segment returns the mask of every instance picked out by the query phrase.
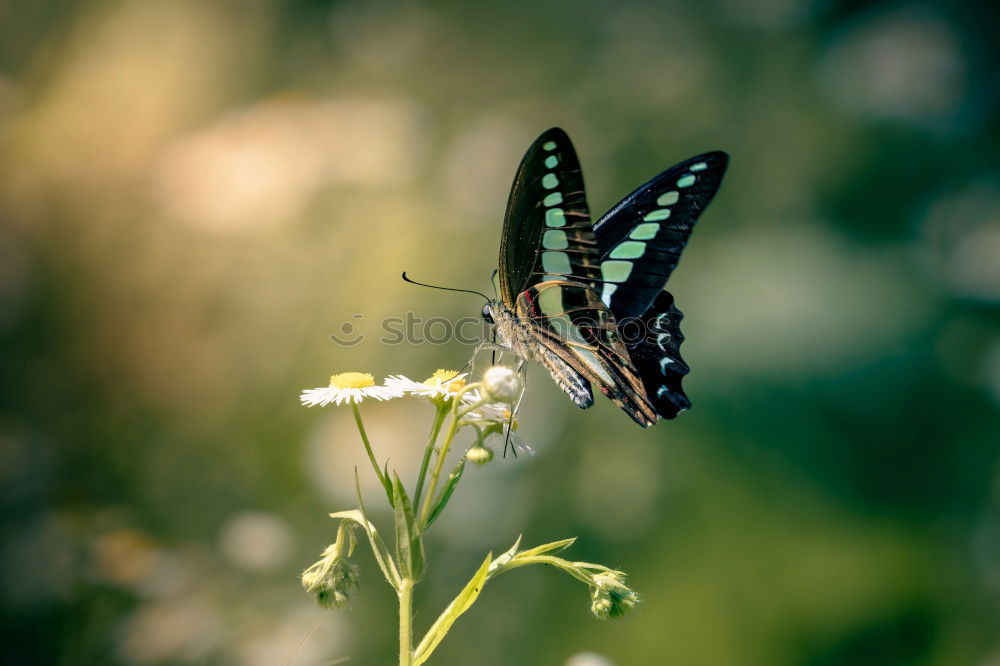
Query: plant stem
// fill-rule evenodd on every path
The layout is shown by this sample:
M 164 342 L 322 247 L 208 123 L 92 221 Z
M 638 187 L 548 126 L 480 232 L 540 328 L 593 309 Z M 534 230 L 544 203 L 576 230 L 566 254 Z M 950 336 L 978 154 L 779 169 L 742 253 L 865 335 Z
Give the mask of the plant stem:
M 412 600 L 414 581 L 408 578 L 403 578 L 398 593 L 399 599 L 400 650 L 399 666 L 411 666 L 413 657 L 412 644 Z
M 366 451 L 376 475 L 382 485 L 387 488 L 387 483 L 381 471 L 374 455 L 362 421 L 359 408 L 357 403 L 352 402 L 351 404 L 357 427 Z
M 419 524 L 422 528 L 426 523 L 438 485 L 440 475 L 444 465 L 446 457 L 459 426 L 462 417 L 486 403 L 486 398 L 470 405 L 459 412 L 460 398 L 461 394 L 478 385 L 471 385 L 466 387 L 454 397 L 451 410 L 451 420 L 432 472 L 430 484 L 420 514 Z
M 446 415 L 448 411 L 447 403 L 438 405 L 428 442 L 422 461 L 414 494 L 413 503 L 414 507 L 420 507 L 420 499 L 428 468 L 431 456 Z

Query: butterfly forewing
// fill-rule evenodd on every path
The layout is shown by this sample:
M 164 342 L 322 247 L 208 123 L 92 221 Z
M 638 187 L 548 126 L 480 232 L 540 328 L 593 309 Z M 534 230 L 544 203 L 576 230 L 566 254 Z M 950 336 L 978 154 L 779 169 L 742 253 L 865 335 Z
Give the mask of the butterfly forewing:
M 529 287 L 545 280 L 569 278 L 596 286 L 600 277 L 599 255 L 586 200 L 580 165 L 572 144 L 564 131 L 554 127 L 542 134 L 528 149 L 516 173 L 506 212 L 500 252 L 500 292 L 505 305 L 512 310 L 517 296 Z
M 676 265 L 698 218 L 717 191 L 728 162 L 726 153 L 717 151 L 696 156 L 661 173 L 629 195 L 593 225 L 600 252 L 601 299 L 611 310 L 619 321 L 643 315 L 663 288 Z

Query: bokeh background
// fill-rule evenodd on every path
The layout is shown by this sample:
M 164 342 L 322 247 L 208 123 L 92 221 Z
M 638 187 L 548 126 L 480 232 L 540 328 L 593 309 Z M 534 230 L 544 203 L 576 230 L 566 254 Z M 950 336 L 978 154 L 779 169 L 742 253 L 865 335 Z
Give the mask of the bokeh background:
M 335 536 L 327 512 L 353 507 L 352 472 L 359 450 L 349 411 L 299 407 L 297 393 L 345 369 L 423 378 L 437 367 L 461 367 L 472 349 L 460 344 L 379 344 L 382 318 L 477 315 L 477 298 L 403 285 L 398 276 L 488 290 L 508 188 L 521 153 L 542 129 L 562 125 L 576 141 L 596 213 L 657 172 L 700 151 L 725 149 L 732 166 L 670 283 L 684 319 L 692 412 L 644 432 L 606 401 L 580 413 L 543 374 L 532 374 L 520 432 L 538 453 L 469 470 L 450 511 L 429 536 L 430 573 L 418 591 L 419 633 L 490 550 L 505 549 L 521 531 L 531 544 L 579 534 L 572 556 L 625 568 L 646 603 L 626 620 L 602 623 L 590 618 L 586 589 L 551 570 L 521 570 L 490 585 L 430 663 L 598 666 L 646 664 L 798 666 L 1000 664 L 1000 316 L 1000 156 L 995 5 L 974 1 L 726 0 L 662 2 L 429 2 L 36 0 L 0 3 L 0 497 L 0 661 L 6 664 L 123 665 L 395 663 L 395 601 L 367 553 L 358 555 L 364 582 L 351 612 L 319 611 L 296 577 Z M 365 408 L 376 449 L 411 476 L 432 415 L 424 403 L 400 400 Z M 329 341 L 349 321 L 367 338 L 348 350 Z

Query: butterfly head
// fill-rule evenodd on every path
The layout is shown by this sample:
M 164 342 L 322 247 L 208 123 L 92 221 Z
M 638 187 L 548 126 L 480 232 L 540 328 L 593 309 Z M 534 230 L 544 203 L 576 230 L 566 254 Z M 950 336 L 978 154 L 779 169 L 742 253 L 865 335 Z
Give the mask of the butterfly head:
M 494 323 L 494 319 L 492 313 L 492 302 L 487 302 L 483 307 L 482 312 L 482 316 L 485 322 L 492 324 Z

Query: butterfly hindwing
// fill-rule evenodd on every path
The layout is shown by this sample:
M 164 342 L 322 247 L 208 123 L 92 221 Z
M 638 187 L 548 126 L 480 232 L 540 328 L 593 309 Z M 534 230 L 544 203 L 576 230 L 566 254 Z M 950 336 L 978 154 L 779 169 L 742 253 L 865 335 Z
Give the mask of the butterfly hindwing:
M 698 218 L 716 193 L 728 163 L 728 154 L 718 151 L 693 157 L 661 173 L 629 195 L 593 225 L 601 256 L 602 299 L 619 320 L 643 315 L 663 288 L 676 265 Z
M 646 396 L 644 385 L 619 335 L 616 320 L 600 300 L 596 290 L 588 284 L 566 280 L 548 280 L 528 288 L 518 296 L 515 312 L 519 320 L 531 330 L 537 342 L 567 364 L 586 380 L 596 385 L 610 399 L 640 424 L 648 426 L 655 422 L 656 415 Z M 562 389 L 573 397 L 572 386 L 565 386 L 558 370 L 545 363 Z M 579 406 L 586 406 L 574 398 Z
M 661 291 L 645 314 L 641 318 L 622 321 L 621 333 L 628 347 L 631 358 L 640 375 L 647 395 L 660 417 L 671 419 L 690 407 L 690 402 L 684 392 L 680 382 L 690 369 L 681 357 L 679 347 L 684 338 L 680 330 L 680 323 L 683 316 L 680 310 L 675 306 L 673 297 L 668 291 Z

